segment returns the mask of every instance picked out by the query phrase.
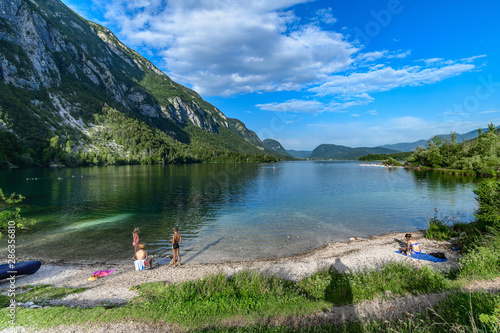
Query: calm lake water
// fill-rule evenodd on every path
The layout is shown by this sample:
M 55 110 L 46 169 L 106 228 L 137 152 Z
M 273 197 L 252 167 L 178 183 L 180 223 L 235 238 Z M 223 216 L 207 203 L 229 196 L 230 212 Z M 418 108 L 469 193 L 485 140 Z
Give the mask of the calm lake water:
M 140 240 L 146 242 L 149 254 L 171 254 L 169 241 L 174 226 L 178 227 L 182 236 L 181 253 L 184 262 L 209 262 L 276 257 L 302 253 L 333 241 L 343 241 L 353 236 L 364 237 L 390 232 L 405 232 L 427 228 L 426 217 L 432 217 L 436 208 L 442 214 L 461 215 L 464 220 L 469 221 L 476 206 L 473 190 L 478 179 L 398 168 L 364 167 L 357 162 L 316 162 L 305 161 L 276 163 L 276 168 L 268 164 L 210 164 L 154 166 L 123 166 L 10 170 L 0 170 L 0 187 L 6 193 L 17 192 L 26 196 L 22 209 L 22 215 L 40 220 L 31 234 L 17 234 L 17 257 L 74 262 L 119 261 L 130 260 L 133 255 L 131 234 L 135 226 L 141 229 Z M 0 253 L 6 258 L 4 238 Z

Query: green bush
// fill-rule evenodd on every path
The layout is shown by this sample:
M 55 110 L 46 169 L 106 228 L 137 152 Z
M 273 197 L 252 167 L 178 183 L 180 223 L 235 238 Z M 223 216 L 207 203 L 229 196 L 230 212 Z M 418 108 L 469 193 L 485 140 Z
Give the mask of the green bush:
M 26 229 L 30 227 L 36 223 L 36 221 L 32 219 L 28 219 L 21 217 L 21 210 L 18 206 L 14 208 L 14 205 L 21 202 L 24 198 L 23 196 L 14 193 L 7 197 L 0 188 L 0 239 L 2 238 L 4 233 L 11 227 L 15 227 L 17 229 Z M 15 222 L 12 224 L 10 223 Z
M 500 180 L 494 179 L 488 179 L 481 182 L 474 191 L 475 192 L 479 207 L 475 214 L 476 218 L 478 222 L 478 226 L 481 231 L 485 231 L 488 226 L 492 226 L 500 223 Z
M 487 244 L 483 246 L 476 247 L 459 259 L 459 276 L 466 278 L 487 279 L 498 277 L 500 273 L 500 258 L 497 253 L 500 249 L 496 244 Z
M 442 221 L 434 217 L 427 221 L 429 226 L 426 231 L 425 238 L 432 239 L 443 241 L 449 240 L 456 235 L 455 234 L 450 227 Z
M 455 332 L 471 331 L 476 332 L 479 330 L 486 332 L 499 332 L 500 312 L 500 296 L 482 292 L 466 293 L 468 292 L 459 292 L 450 295 L 435 306 L 432 312 L 431 316 L 437 324 L 438 329 L 440 325 L 444 329 L 448 328 L 450 332 L 453 326 Z

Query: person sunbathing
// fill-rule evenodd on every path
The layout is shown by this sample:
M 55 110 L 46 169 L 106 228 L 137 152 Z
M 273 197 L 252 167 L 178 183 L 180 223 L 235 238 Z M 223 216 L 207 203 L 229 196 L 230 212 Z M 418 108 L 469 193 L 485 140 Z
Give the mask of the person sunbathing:
M 133 258 L 135 267 L 136 267 L 136 270 L 140 270 L 144 269 L 144 266 L 148 266 L 150 270 L 151 268 L 152 270 L 153 261 L 153 257 L 148 257 L 147 251 L 145 249 L 145 243 L 139 243 L 138 246 L 138 250 Z
M 399 250 L 403 253 L 408 254 L 408 253 L 413 254 L 420 254 L 421 252 L 421 250 L 419 244 L 417 240 L 413 238 L 411 234 L 407 233 L 405 236 L 405 238 L 407 241 L 407 246 L 404 248 L 402 248 Z

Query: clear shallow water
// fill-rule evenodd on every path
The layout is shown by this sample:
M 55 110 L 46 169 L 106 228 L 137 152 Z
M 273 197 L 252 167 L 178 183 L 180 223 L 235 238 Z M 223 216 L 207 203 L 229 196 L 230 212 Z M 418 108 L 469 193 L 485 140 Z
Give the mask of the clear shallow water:
M 65 169 L 0 170 L 0 187 L 7 193 L 16 192 L 28 197 L 23 203 L 23 215 L 40 221 L 32 234 L 18 234 L 16 252 L 19 257 L 75 262 L 116 261 L 128 260 L 133 256 L 131 232 L 135 226 L 141 229 L 140 240 L 146 242 L 149 254 L 171 254 L 169 240 L 174 226 L 178 227 L 183 238 L 181 253 L 184 262 L 208 262 L 276 257 L 302 253 L 332 241 L 341 241 L 353 236 L 362 237 L 390 232 L 403 232 L 427 228 L 426 217 L 434 215 L 434 208 L 442 213 L 461 214 L 469 220 L 476 206 L 473 191 L 477 179 L 397 168 L 361 167 L 358 162 L 286 162 L 273 165 L 208 164 L 156 166 L 123 166 Z M 5 257 L 6 240 L 2 240 L 0 250 Z

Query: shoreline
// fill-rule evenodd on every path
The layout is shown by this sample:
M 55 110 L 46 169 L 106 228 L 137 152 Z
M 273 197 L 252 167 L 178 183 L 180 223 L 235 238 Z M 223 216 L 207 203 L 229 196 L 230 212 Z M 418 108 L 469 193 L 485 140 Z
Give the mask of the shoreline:
M 284 260 L 302 257 L 314 254 L 335 244 L 349 244 L 354 241 L 361 241 L 372 240 L 379 237 L 398 236 L 402 239 L 404 235 L 407 231 L 403 232 L 387 232 L 376 235 L 370 235 L 366 237 L 361 237 L 353 236 L 348 239 L 329 242 L 306 251 L 288 255 L 263 258 L 252 258 L 247 260 L 218 258 L 214 261 L 196 261 L 188 265 L 209 265 L 234 264 L 252 262 L 265 262 L 279 260 Z M 18 255 L 16 258 L 17 262 L 37 260 L 41 262 L 43 267 L 44 265 L 63 266 L 91 266 L 100 265 L 123 266 L 129 266 L 132 260 L 120 259 L 115 261 L 107 260 L 97 260 L 89 259 L 84 260 L 50 259 L 35 257 L 28 255 Z M 156 255 L 155 260 L 155 264 L 160 261 L 160 265 L 166 265 L 170 260 L 171 250 L 167 250 L 168 254 Z M 424 237 L 425 229 L 421 229 L 408 232 L 413 235 L 417 235 L 419 239 Z M 187 256 L 184 251 L 184 257 L 181 249 L 181 259 Z M 192 259 L 188 257 L 190 263 Z M 1 287 L 2 281 L 0 282 Z
M 58 287 L 87 288 L 83 293 L 71 294 L 59 300 L 52 300 L 49 304 L 79 307 L 91 307 L 104 304 L 125 304 L 138 294 L 129 288 L 148 282 L 162 282 L 170 284 L 199 279 L 211 274 L 223 273 L 229 276 L 244 270 L 254 270 L 267 275 L 274 275 L 292 281 L 299 281 L 316 272 L 333 267 L 340 272 L 354 272 L 359 270 L 376 268 L 385 263 L 405 261 L 417 267 L 427 265 L 440 270 L 448 270 L 455 267 L 459 256 L 457 252 L 450 250 L 448 241 L 437 241 L 425 239 L 423 231 L 411 232 L 419 242 L 424 253 L 437 252 L 444 252 L 449 261 L 442 263 L 433 263 L 428 261 L 416 260 L 394 252 L 400 248 L 405 233 L 389 233 L 368 238 L 353 238 L 345 242 L 332 242 L 302 254 L 268 259 L 211 263 L 190 263 L 174 268 L 167 264 L 159 265 L 155 262 L 152 270 L 135 271 L 132 263 L 97 263 L 93 264 L 67 263 L 60 264 L 46 263 L 35 274 L 17 278 L 15 285 L 19 288 L 23 286 L 47 284 Z M 89 281 L 92 271 L 114 269 L 115 272 L 96 281 Z M 9 281 L 1 281 L 0 289 L 4 294 L 9 287 Z

